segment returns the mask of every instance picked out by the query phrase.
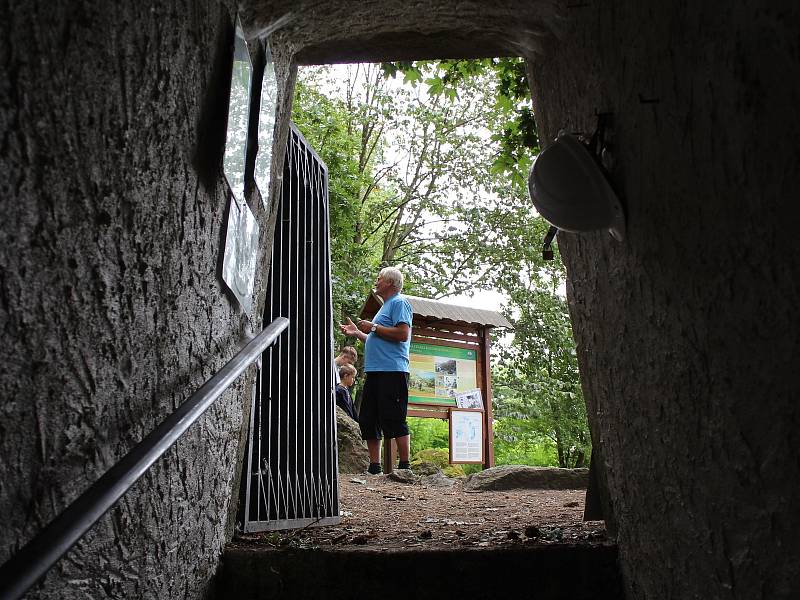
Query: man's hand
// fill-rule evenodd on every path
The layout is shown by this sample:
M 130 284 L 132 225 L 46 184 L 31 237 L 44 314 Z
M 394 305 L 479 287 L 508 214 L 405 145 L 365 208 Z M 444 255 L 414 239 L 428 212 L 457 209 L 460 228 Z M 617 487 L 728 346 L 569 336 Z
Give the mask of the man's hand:
M 357 337 L 359 332 L 358 326 L 348 317 L 346 323 L 340 324 L 340 329 L 343 334 L 352 337 Z
M 362 341 L 366 341 L 370 329 L 372 325 L 371 322 L 359 319 L 358 324 L 354 323 L 348 316 L 347 323 L 340 324 L 340 328 L 343 333 L 348 336 L 355 337 Z M 367 331 L 364 331 L 365 327 Z

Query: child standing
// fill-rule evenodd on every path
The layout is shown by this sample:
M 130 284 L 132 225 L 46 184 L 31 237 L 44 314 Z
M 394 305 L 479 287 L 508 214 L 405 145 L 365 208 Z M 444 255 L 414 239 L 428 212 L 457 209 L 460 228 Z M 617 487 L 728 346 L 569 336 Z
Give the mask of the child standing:
M 358 422 L 358 419 L 349 390 L 354 384 L 357 373 L 357 369 L 350 364 L 344 363 L 339 368 L 340 383 L 336 385 L 336 404 L 340 407 L 354 420 Z

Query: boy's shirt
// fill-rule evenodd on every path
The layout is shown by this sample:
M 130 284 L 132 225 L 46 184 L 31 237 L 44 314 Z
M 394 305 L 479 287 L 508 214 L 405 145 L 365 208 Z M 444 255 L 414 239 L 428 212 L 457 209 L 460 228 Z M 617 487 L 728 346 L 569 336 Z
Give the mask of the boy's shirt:
M 357 421 L 358 417 L 355 410 L 349 390 L 347 387 L 341 384 L 337 384 L 336 389 L 336 404 L 340 407 L 353 419 Z

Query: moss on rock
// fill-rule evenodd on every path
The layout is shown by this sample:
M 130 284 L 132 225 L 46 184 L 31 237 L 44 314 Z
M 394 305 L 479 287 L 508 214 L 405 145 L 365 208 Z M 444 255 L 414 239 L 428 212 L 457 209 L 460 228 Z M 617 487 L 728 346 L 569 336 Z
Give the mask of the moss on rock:
M 430 475 L 440 471 L 446 476 L 452 478 L 462 478 L 466 476 L 464 471 L 461 465 L 451 465 L 449 462 L 449 454 L 448 450 L 439 448 L 424 449 L 413 456 L 411 466 L 414 471 L 421 475 Z

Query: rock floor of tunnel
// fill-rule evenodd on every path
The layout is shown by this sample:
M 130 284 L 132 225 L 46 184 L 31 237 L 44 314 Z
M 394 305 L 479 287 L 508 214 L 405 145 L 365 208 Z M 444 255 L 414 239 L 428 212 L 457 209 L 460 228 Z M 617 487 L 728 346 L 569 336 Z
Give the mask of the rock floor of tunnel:
M 411 483 L 396 482 L 391 476 L 352 475 L 342 474 L 340 480 L 340 508 L 342 517 L 340 525 L 321 527 L 307 527 L 303 529 L 238 535 L 230 546 L 236 548 L 291 548 L 368 549 L 379 551 L 410 549 L 424 550 L 470 548 L 493 548 L 535 545 L 608 545 L 604 521 L 583 521 L 585 490 L 512 490 L 475 492 L 465 491 L 463 481 L 458 480 L 450 487 L 427 485 L 422 480 Z

